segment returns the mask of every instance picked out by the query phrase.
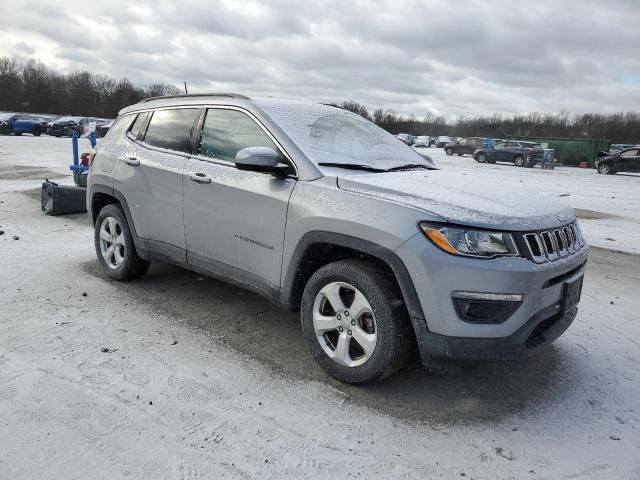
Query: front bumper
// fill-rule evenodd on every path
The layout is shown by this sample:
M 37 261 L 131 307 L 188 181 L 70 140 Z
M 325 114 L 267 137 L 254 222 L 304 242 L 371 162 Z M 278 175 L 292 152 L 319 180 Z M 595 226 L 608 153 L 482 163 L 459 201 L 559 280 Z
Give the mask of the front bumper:
M 519 356 L 536 347 L 553 342 L 567 330 L 577 315 L 579 308 L 575 307 L 565 313 L 559 310 L 560 305 L 548 307 L 535 315 L 513 334 L 506 337 L 490 338 L 473 338 L 444 336 L 430 332 L 425 332 L 421 347 L 421 351 L 423 363 L 428 364 L 431 358 L 438 358 L 462 360 L 475 360 L 506 359 Z
M 587 245 L 571 255 L 557 261 L 544 264 L 536 264 L 528 259 L 517 257 L 506 257 L 489 260 L 456 256 L 444 253 L 419 234 L 403 244 L 396 252 L 406 266 L 416 291 L 425 319 L 413 318 L 419 346 L 424 360 L 431 356 L 451 358 L 499 358 L 523 351 L 554 340 L 564 332 L 575 318 L 577 307 L 565 312 L 562 306 L 564 283 L 575 281 L 584 275 L 588 253 Z M 478 292 L 500 294 L 522 294 L 523 299 L 519 307 L 505 320 L 500 323 L 471 323 L 462 319 L 456 310 L 452 297 L 455 291 Z M 422 321 L 424 328 L 417 328 Z

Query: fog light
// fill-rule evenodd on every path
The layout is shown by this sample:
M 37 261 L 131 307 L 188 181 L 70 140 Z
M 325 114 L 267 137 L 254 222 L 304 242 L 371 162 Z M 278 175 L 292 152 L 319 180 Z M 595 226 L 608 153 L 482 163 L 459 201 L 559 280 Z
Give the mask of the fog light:
M 457 291 L 452 294 L 454 306 L 459 317 L 465 322 L 477 324 L 498 324 L 503 323 L 515 313 L 522 303 L 524 296 L 520 294 L 502 294 L 471 292 L 463 292 Z

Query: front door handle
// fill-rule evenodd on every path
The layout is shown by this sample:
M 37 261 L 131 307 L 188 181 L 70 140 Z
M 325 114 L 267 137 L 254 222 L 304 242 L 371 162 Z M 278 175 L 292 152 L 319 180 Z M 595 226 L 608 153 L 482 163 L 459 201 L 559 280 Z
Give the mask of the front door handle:
M 189 175 L 189 179 L 193 181 L 198 183 L 205 184 L 211 183 L 211 178 L 207 175 L 204 173 L 199 173 L 194 173 Z
M 140 161 L 137 158 L 133 157 L 129 157 L 124 159 L 123 158 L 123 162 L 130 166 L 138 166 L 140 165 Z

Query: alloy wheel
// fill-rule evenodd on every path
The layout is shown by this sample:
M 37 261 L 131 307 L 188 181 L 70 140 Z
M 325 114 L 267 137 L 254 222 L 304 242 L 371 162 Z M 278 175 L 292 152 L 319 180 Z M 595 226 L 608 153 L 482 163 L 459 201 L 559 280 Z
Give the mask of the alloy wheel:
M 367 362 L 375 350 L 377 342 L 377 327 L 373 309 L 363 293 L 353 286 L 344 282 L 331 282 L 323 287 L 316 296 L 313 309 L 313 325 L 316 337 L 324 352 L 337 364 L 348 367 L 357 367 Z
M 125 258 L 126 246 L 122 227 L 115 218 L 110 216 L 104 218 L 101 224 L 99 234 L 100 251 L 103 259 L 109 268 L 116 270 L 121 266 Z

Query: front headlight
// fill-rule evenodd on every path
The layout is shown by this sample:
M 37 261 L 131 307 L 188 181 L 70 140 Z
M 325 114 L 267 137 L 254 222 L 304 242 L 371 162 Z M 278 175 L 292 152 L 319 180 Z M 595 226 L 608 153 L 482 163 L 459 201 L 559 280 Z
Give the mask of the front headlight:
M 448 253 L 455 255 L 460 255 L 484 258 L 492 258 L 502 256 L 514 256 L 519 255 L 518 250 L 513 237 L 510 233 L 484 230 L 479 230 L 470 228 L 446 226 L 426 223 L 421 223 L 420 227 L 424 234 L 438 247 Z

